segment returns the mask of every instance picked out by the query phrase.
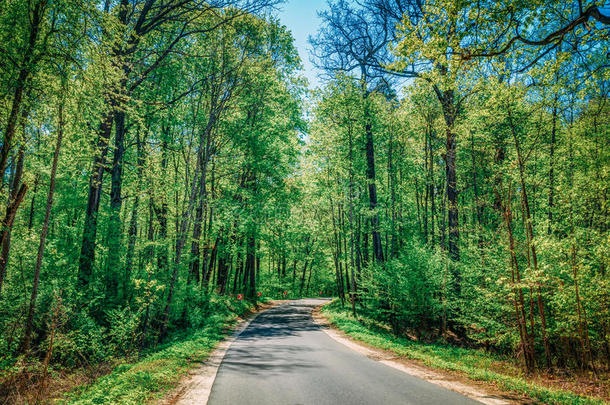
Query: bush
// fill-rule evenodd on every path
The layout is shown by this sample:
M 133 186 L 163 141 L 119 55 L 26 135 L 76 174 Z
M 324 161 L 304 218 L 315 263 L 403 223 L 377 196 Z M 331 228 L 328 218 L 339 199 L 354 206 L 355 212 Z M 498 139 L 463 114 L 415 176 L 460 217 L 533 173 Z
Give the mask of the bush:
M 361 297 L 367 309 L 372 316 L 383 322 L 389 323 L 396 333 L 400 333 L 407 329 L 428 330 L 433 327 L 440 325 L 443 313 L 443 302 L 446 302 L 446 295 L 449 290 L 449 277 L 441 254 L 430 250 L 418 244 L 414 243 L 404 249 L 401 256 L 386 263 L 383 268 L 373 265 L 365 273 L 367 277 L 362 279 Z

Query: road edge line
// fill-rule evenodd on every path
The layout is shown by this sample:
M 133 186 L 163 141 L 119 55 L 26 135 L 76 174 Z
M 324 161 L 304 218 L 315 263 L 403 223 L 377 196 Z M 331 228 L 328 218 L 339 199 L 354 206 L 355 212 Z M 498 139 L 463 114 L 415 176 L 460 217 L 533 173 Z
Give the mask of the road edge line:
M 312 318 L 330 338 L 354 351 L 355 351 L 371 359 L 410 375 L 446 389 L 453 391 L 486 405 L 507 405 L 522 404 L 523 402 L 512 399 L 501 398 L 483 389 L 460 382 L 450 381 L 444 374 L 437 370 L 418 365 L 407 365 L 402 362 L 396 361 L 397 357 L 391 355 L 386 351 L 371 346 L 352 338 L 339 329 L 321 313 L 321 308 L 325 305 L 321 305 L 313 309 L 312 314 Z M 406 362 L 409 359 L 402 359 Z
M 176 389 L 158 403 L 168 405 L 185 405 L 198 404 L 205 405 L 208 403 L 212 388 L 220 366 L 226 354 L 233 343 L 256 318 L 267 311 L 278 306 L 285 304 L 287 300 L 270 301 L 271 306 L 261 309 L 257 312 L 250 314 L 250 316 L 237 322 L 232 328 L 233 332 L 221 341 L 220 341 L 201 366 L 190 371 L 183 379 Z

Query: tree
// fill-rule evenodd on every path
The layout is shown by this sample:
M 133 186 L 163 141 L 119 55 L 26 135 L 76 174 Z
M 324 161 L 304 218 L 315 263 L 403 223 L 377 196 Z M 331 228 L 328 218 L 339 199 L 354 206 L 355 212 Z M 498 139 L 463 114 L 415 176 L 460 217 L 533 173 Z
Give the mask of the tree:
M 364 7 L 352 7 L 344 0 L 329 3 L 330 11 L 319 14 L 324 21 L 317 37 L 309 39 L 315 49 L 318 66 L 330 73 L 339 72 L 356 73 L 359 77 L 364 95 L 363 100 L 363 119 L 367 122 L 364 129 L 366 140 L 367 171 L 369 198 L 369 207 L 372 213 L 371 218 L 371 232 L 373 244 L 373 254 L 376 261 L 380 263 L 384 261 L 383 249 L 379 229 L 379 220 L 377 210 L 378 199 L 377 194 L 375 162 L 375 152 L 368 96 L 376 87 L 385 85 L 385 73 L 379 69 L 390 58 L 386 48 L 390 39 L 391 21 L 383 18 L 379 19 L 375 12 Z

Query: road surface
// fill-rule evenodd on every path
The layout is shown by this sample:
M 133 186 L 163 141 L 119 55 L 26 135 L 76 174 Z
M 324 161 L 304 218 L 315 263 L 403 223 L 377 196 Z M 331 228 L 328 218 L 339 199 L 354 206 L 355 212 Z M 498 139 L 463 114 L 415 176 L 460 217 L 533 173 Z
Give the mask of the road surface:
M 337 342 L 327 335 L 313 320 L 311 315 L 312 309 L 321 304 L 321 300 L 308 299 L 286 303 L 262 313 L 248 326 L 231 346 L 223 360 L 213 385 L 208 404 L 213 405 L 248 405 L 252 404 L 283 405 L 310 404 L 314 405 L 367 404 L 410 404 L 417 405 L 432 404 L 453 405 L 480 404 L 473 400 L 370 359 Z

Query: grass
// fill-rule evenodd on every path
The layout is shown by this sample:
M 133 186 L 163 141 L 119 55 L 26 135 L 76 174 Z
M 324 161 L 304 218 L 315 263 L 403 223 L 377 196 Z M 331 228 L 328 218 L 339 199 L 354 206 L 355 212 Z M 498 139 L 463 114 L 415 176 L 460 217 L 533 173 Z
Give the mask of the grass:
M 176 336 L 170 341 L 149 352 L 136 362 L 119 364 L 108 374 L 95 380 L 93 383 L 76 388 L 67 394 L 59 403 L 70 404 L 108 404 L 112 403 L 129 404 L 140 404 L 164 397 L 170 390 L 176 387 L 183 376 L 191 369 L 195 367 L 206 359 L 220 341 L 224 339 L 229 331 L 227 327 L 235 323 L 239 314 L 243 314 L 250 308 L 243 304 L 236 308 L 234 313 L 211 317 L 203 328 L 180 336 Z
M 376 326 L 375 321 L 359 316 L 358 320 L 352 316 L 347 308 L 342 308 L 336 300 L 322 308 L 322 312 L 329 321 L 349 336 L 377 348 L 391 351 L 400 357 L 417 360 L 432 368 L 455 371 L 474 380 L 489 382 L 494 384 L 503 390 L 525 395 L 541 403 L 573 405 L 589 405 L 606 404 L 603 400 L 584 396 L 571 392 L 559 389 L 547 387 L 528 380 L 526 376 L 521 373 L 516 364 L 500 357 L 480 350 L 454 347 L 447 345 L 422 343 L 394 335 L 388 331 Z

